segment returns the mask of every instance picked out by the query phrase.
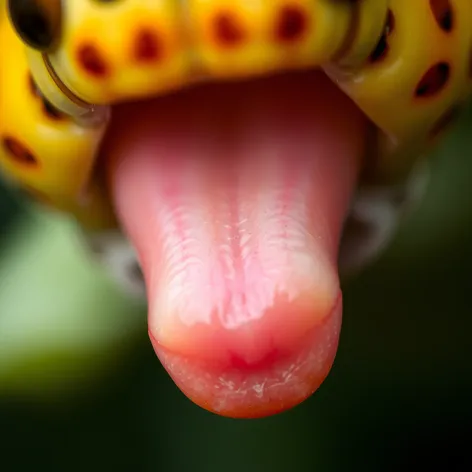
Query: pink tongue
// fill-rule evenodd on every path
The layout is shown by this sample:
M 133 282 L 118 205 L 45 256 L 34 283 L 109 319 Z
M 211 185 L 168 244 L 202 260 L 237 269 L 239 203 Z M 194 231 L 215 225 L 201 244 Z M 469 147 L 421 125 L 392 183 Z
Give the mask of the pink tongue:
M 184 393 L 199 405 L 219 414 L 235 417 L 266 416 L 295 406 L 316 390 L 328 373 L 336 352 L 341 321 L 342 306 L 336 263 L 342 226 L 356 182 L 364 145 L 366 124 L 359 111 L 321 73 L 307 72 L 246 83 L 205 86 L 143 104 L 123 105 L 116 110 L 112 131 L 104 149 L 109 159 L 110 178 L 118 215 L 138 252 L 148 288 L 150 336 L 159 359 Z

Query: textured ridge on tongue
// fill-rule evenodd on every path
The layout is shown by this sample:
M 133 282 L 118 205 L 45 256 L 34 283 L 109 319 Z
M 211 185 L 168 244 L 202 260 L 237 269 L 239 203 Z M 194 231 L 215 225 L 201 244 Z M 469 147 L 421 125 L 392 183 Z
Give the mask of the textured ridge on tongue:
M 147 104 L 126 106 L 117 110 L 113 126 L 116 131 L 105 148 L 111 159 L 112 184 L 119 215 L 140 256 L 149 294 L 149 331 L 157 353 L 181 389 L 201 406 L 232 416 L 260 416 L 292 406 L 313 392 L 326 376 L 335 355 L 341 319 L 340 291 L 336 265 L 339 239 L 352 192 L 355 188 L 364 141 L 364 121 L 354 106 L 320 73 L 305 73 L 243 84 L 203 87 Z M 304 374 L 294 387 L 286 377 L 302 365 Z M 269 383 L 273 386 L 265 397 L 257 388 Z M 127 117 L 140 115 L 139 123 L 129 122 Z M 240 393 L 233 398 L 227 386 Z

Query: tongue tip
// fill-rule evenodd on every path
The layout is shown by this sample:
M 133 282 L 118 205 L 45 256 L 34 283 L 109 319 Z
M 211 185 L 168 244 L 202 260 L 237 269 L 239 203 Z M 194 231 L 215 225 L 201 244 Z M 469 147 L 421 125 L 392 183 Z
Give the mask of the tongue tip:
M 137 108 L 122 107 L 117 110 L 104 147 L 117 214 L 140 255 L 149 295 L 149 331 L 157 355 L 178 386 L 191 399 L 204 408 L 224 416 L 247 418 L 267 416 L 292 408 L 310 396 L 323 383 L 335 358 L 341 322 L 341 303 L 333 311 L 339 287 L 335 260 L 340 232 L 358 176 L 364 144 L 366 122 L 359 110 L 322 75 L 308 74 L 302 78 L 264 81 L 233 88 L 203 88 L 191 93 L 166 98 Z M 297 295 L 303 291 L 304 304 L 278 310 L 277 316 L 266 316 L 266 307 L 272 306 L 273 287 Z M 223 330 L 213 315 L 215 305 L 225 324 Z M 272 343 L 285 354 L 271 355 Z M 228 310 L 228 294 L 238 295 L 230 299 L 236 309 Z M 260 323 L 245 323 L 258 318 Z M 234 328 L 235 322 L 244 328 Z
M 341 324 L 342 298 L 339 297 L 334 308 L 319 324 L 309 330 L 302 339 L 298 339 L 288 352 L 271 350 L 265 358 L 254 363 L 240 362 L 240 358 L 230 357 L 230 361 L 223 364 L 218 360 L 209 358 L 206 352 L 205 359 L 170 350 L 162 345 L 150 331 L 149 335 L 155 351 L 164 367 L 182 392 L 193 402 L 204 409 L 220 416 L 243 419 L 260 418 L 275 415 L 296 407 L 310 397 L 321 385 L 330 372 L 336 354 Z

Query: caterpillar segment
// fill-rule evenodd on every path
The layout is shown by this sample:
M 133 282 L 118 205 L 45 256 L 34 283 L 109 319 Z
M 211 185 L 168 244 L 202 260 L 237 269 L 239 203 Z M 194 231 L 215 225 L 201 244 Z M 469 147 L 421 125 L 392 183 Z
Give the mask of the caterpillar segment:
M 313 67 L 339 60 L 361 63 L 373 47 L 382 29 L 382 19 L 386 11 L 386 0 L 366 0 L 359 2 L 348 0 L 277 0 L 249 2 L 245 0 L 190 0 L 183 2 L 172 0 L 141 0 L 105 2 L 86 0 L 67 1 L 43 0 L 61 11 L 61 27 L 51 26 L 52 45 L 32 52 L 33 73 L 42 74 L 39 64 L 46 59 L 52 66 L 56 74 L 69 90 L 86 102 L 104 105 L 166 93 L 201 80 L 232 79 L 264 75 L 281 70 Z M 380 21 L 366 21 L 377 17 Z M 27 34 L 23 34 L 24 41 L 28 41 Z M 46 12 L 50 18 L 57 16 Z
M 405 178 L 420 157 L 431 149 L 459 115 L 471 92 L 472 70 L 472 3 L 467 0 L 429 0 L 425 1 L 391 0 L 388 7 L 383 34 L 377 46 L 362 66 L 346 70 L 329 66 L 328 73 L 364 112 L 378 129 L 378 146 L 374 162 L 369 169 L 368 179 L 376 184 L 397 182 Z
M 91 230 L 99 230 L 111 227 L 116 223 L 103 187 L 99 182 L 99 175 L 94 175 L 95 160 L 99 144 L 106 129 L 106 123 L 93 127 L 83 127 L 68 115 L 60 111 L 48 101 L 37 85 L 31 73 L 23 45 L 17 38 L 10 24 L 3 15 L 0 31 L 0 44 L 6 45 L 2 52 L 2 66 L 0 70 L 0 162 L 2 173 L 11 181 L 16 182 L 25 193 L 36 201 L 49 207 L 75 216 L 80 224 Z
M 376 244 L 365 242 L 371 249 L 386 240 L 386 227 L 399 220 L 399 210 L 417 194 L 416 177 L 411 180 L 420 159 L 454 121 L 472 91 L 472 3 L 468 0 L 191 0 L 138 0 L 116 1 L 78 0 L 11 0 L 1 3 L 0 30 L 0 168 L 9 179 L 50 206 L 73 215 L 92 239 L 98 234 L 119 234 L 112 207 L 100 175 L 100 145 L 107 128 L 110 108 L 114 104 L 161 95 L 202 81 L 231 80 L 267 75 L 280 71 L 320 67 L 359 107 L 372 122 L 372 138 L 365 162 L 364 180 L 346 228 L 360 219 L 376 229 Z M 388 224 L 379 214 L 378 205 L 383 198 L 388 206 L 396 202 Z M 31 29 L 32 19 L 42 27 Z

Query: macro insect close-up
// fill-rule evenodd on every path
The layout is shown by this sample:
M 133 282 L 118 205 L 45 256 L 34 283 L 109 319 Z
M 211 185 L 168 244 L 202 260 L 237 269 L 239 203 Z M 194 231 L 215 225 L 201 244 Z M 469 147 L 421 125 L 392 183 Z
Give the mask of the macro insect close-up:
M 467 112 L 472 92 L 472 2 L 463 0 L 0 0 L 0 174 L 7 187 L 37 212 L 67 224 L 78 260 L 89 262 L 92 272 L 103 274 L 121 296 L 146 307 L 148 336 L 161 365 L 185 396 L 204 409 L 229 418 L 262 418 L 291 410 L 311 398 L 329 376 L 342 339 L 343 284 L 359 278 L 388 252 L 404 223 L 421 206 L 432 185 L 431 157 L 449 138 Z M 73 281 L 74 268 L 62 267 Z M 89 297 L 85 288 L 77 305 Z

